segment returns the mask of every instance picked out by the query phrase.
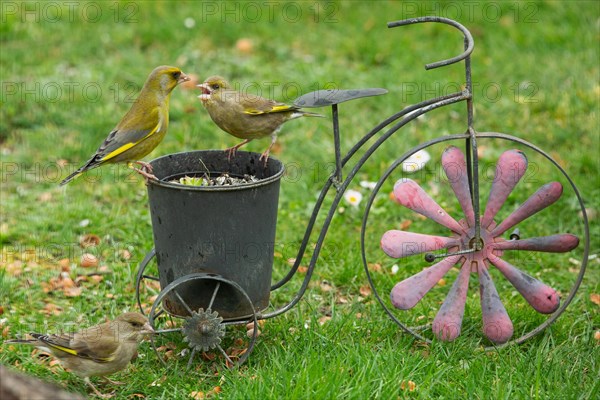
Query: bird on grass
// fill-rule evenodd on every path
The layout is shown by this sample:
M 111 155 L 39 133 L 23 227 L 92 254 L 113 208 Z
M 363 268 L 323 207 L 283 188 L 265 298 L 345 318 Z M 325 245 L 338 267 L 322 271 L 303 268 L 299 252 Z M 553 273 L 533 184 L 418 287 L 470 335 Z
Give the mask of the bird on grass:
M 23 344 L 32 345 L 50 353 L 58 359 L 64 367 L 69 368 L 74 373 L 82 378 L 91 387 L 95 394 L 101 397 L 107 397 L 99 392 L 88 378 L 92 376 L 105 376 L 124 369 L 136 354 L 139 342 L 147 335 L 154 333 L 153 329 L 149 324 L 147 318 L 138 312 L 129 312 L 120 315 L 114 320 L 91 327 L 75 333 L 73 332 L 63 334 L 47 335 L 36 333 L 29 333 L 32 339 L 14 340 L 9 340 L 4 343 Z
M 166 134 L 169 120 L 169 99 L 171 91 L 181 83 L 191 79 L 178 68 L 169 66 L 159 66 L 150 73 L 138 97 L 128 112 L 111 132 L 92 157 L 81 167 L 62 181 L 59 185 L 64 185 L 83 173 L 89 170 L 108 163 L 127 162 L 130 167 L 148 179 L 157 179 L 152 173 L 151 165 L 139 160 L 152 151 L 162 140 Z M 140 165 L 142 169 L 134 168 L 134 163 Z
M 230 159 L 240 147 L 255 139 L 271 136 L 271 143 L 259 158 L 266 164 L 270 151 L 276 141 L 277 135 L 282 125 L 290 120 L 305 116 L 314 117 L 323 117 L 323 115 L 304 111 L 297 107 L 250 94 L 246 94 L 233 90 L 231 86 L 222 76 L 211 76 L 198 86 L 202 90 L 202 94 L 198 96 L 214 122 L 223 130 L 231 135 L 244 140 L 240 143 L 226 150 Z

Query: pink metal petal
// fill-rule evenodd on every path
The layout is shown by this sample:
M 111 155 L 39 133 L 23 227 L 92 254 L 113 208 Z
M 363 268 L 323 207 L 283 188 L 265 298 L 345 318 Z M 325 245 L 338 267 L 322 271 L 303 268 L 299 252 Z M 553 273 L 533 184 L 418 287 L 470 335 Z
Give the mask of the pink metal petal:
M 453 231 L 459 233 L 464 231 L 458 222 L 454 219 L 433 200 L 417 183 L 410 179 L 406 178 L 402 178 L 395 183 L 394 190 L 394 194 L 397 202 L 410 209 L 429 218 Z
M 466 162 L 464 155 L 461 150 L 454 146 L 452 146 L 445 150 L 442 156 L 442 166 L 454 192 L 460 204 L 469 227 L 474 226 L 474 214 L 472 200 L 469 186 Z
M 491 223 L 509 195 L 524 174 L 527 168 L 527 158 L 523 152 L 516 150 L 510 150 L 503 153 L 500 157 L 497 164 L 495 176 L 493 181 L 484 215 L 481 221 L 482 228 L 487 228 Z
M 470 265 L 463 263 L 459 274 L 437 314 L 432 325 L 432 329 L 437 338 L 444 341 L 452 341 L 460 335 L 466 300 L 469 282 L 470 270 Z
M 408 310 L 415 306 L 452 267 L 462 257 L 458 255 L 449 257 L 396 284 L 392 290 L 390 295 L 392 303 L 395 307 L 404 310 Z
M 559 182 L 552 182 L 544 185 L 530 197 L 516 210 L 507 218 L 498 225 L 492 232 L 492 236 L 496 237 L 502 234 L 512 227 L 541 210 L 551 205 L 559 199 L 562 194 L 563 188 Z
M 414 233 L 397 230 L 389 230 L 382 235 L 381 244 L 381 248 L 389 257 L 400 258 L 422 253 L 434 251 L 444 248 L 454 247 L 460 245 L 460 240 L 452 238 Z
M 502 259 L 490 254 L 489 261 L 496 266 L 534 309 L 540 313 L 549 314 L 557 310 L 560 304 L 560 298 L 555 290 L 536 279 L 530 276 Z
M 505 343 L 513 336 L 513 325 L 501 301 L 487 268 L 478 267 L 480 286 L 480 298 L 482 313 L 484 335 L 490 340 L 495 343 Z
M 576 248 L 579 243 L 579 239 L 577 236 L 570 234 L 557 234 L 555 235 L 523 239 L 498 242 L 491 244 L 493 248 L 501 250 L 524 250 L 546 252 L 561 253 L 570 251 Z

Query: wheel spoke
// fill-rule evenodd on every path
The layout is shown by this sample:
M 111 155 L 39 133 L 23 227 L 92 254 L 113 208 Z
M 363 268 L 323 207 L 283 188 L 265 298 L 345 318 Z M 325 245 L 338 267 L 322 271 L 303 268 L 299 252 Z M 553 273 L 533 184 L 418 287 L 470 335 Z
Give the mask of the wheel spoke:
M 216 297 L 216 295 L 220 287 L 220 283 L 221 282 L 217 281 L 215 288 L 212 295 L 211 299 L 207 308 L 207 310 L 211 310 L 212 308 L 212 306 Z
M 470 227 L 474 226 L 474 213 L 467 171 L 467 167 L 464 155 L 461 150 L 454 146 L 452 146 L 445 150 L 442 156 L 442 166 L 454 192 L 460 204 L 466 219 L 467 223 Z
M 177 291 L 178 290 L 173 290 L 173 291 L 180 302 L 186 309 L 188 311 L 189 315 L 192 315 L 192 310 L 183 299 Z
M 182 330 L 182 328 L 169 328 L 167 329 L 155 330 L 155 333 L 159 334 L 175 332 L 181 332 Z
M 496 237 L 501 235 L 514 226 L 538 212 L 551 205 L 561 197 L 563 189 L 562 185 L 558 182 L 552 182 L 542 186 L 541 188 L 532 195 L 516 210 L 492 231 L 492 236 Z
M 189 360 L 187 364 L 186 370 L 189 370 L 192 364 L 194 358 L 197 351 L 196 347 L 194 347 L 190 355 Z
M 455 247 L 460 245 L 460 239 L 452 238 L 407 232 L 408 231 L 390 230 L 382 235 L 381 244 L 381 248 L 388 256 L 396 258 L 401 258 L 421 253 L 435 251 L 443 248 L 447 248 Z
M 489 195 L 484 215 L 481 221 L 482 228 L 487 228 L 491 223 L 498 212 L 510 194 L 526 171 L 528 163 L 525 155 L 521 151 L 515 150 L 510 150 L 503 153 L 497 162 L 495 175 Z
M 152 276 L 148 275 L 142 275 L 142 278 L 150 280 L 158 281 L 161 280 L 157 277 Z
M 390 295 L 393 305 L 397 308 L 404 310 L 413 308 L 435 285 L 459 260 L 462 256 L 451 256 L 396 284 L 392 290 Z
M 432 329 L 435 335 L 441 340 L 448 341 L 452 341 L 460 335 L 464 313 L 468 289 L 471 265 L 465 261 L 461 267 L 459 274 L 442 305 L 435 317 L 432 325 Z
M 480 299 L 482 314 L 484 335 L 493 342 L 499 344 L 507 342 L 513 334 L 513 324 L 509 317 L 507 312 L 502 303 L 487 268 L 483 267 L 479 267 L 480 295 Z
M 398 203 L 420 214 L 425 216 L 457 233 L 462 233 L 464 230 L 457 221 L 453 218 L 437 203 L 414 181 L 404 177 L 396 182 L 393 193 Z
M 570 234 L 558 234 L 554 235 L 517 240 L 513 240 L 493 243 L 492 246 L 497 249 L 502 250 L 522 250 L 546 252 L 559 253 L 568 252 L 576 248 L 579 244 L 579 239 L 577 236 Z
M 223 348 L 219 345 L 216 346 L 230 364 L 233 366 L 235 365 L 235 363 L 227 354 Z
M 534 309 L 540 313 L 549 314 L 553 313 L 560 306 L 560 298 L 557 292 L 552 288 L 539 281 L 498 257 L 492 255 L 489 259 L 492 264 L 496 266 Z

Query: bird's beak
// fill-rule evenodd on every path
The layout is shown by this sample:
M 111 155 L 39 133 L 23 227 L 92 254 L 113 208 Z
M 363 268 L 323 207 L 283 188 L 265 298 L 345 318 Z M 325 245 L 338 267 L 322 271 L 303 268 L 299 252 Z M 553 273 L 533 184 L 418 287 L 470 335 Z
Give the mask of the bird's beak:
M 149 323 L 145 323 L 142 328 L 141 333 L 145 335 L 151 335 L 155 333 L 154 329 L 153 329 Z
M 204 101 L 211 99 L 210 98 L 211 93 L 212 95 L 212 90 L 208 84 L 207 83 L 203 83 L 196 86 L 201 89 L 202 93 L 202 94 L 197 97 Z
M 184 82 L 190 81 L 192 79 L 189 76 L 182 72 L 177 82 L 180 84 Z

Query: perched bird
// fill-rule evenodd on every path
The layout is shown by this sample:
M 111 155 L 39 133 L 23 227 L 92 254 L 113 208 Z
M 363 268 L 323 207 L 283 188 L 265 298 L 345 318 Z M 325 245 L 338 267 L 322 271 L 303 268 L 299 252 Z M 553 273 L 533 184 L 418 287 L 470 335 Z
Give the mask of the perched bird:
M 229 159 L 242 146 L 255 139 L 271 136 L 271 142 L 269 146 L 262 154 L 260 158 L 266 163 L 271 149 L 275 142 L 282 124 L 290 120 L 304 116 L 323 117 L 319 114 L 302 111 L 300 108 L 249 94 L 245 94 L 235 91 L 225 79 L 219 76 L 211 76 L 198 86 L 202 90 L 202 94 L 198 96 L 207 110 L 211 118 L 221 129 L 234 136 L 245 140 L 235 146 L 227 149 Z
M 83 173 L 107 163 L 127 162 L 131 168 L 138 172 L 148 179 L 156 179 L 149 164 L 139 160 L 154 149 L 163 139 L 167 131 L 169 116 L 169 97 L 171 92 L 178 84 L 191 79 L 178 68 L 167 66 L 159 66 L 153 70 L 147 79 L 138 97 L 128 112 L 111 132 L 92 157 L 81 167 L 62 181 L 59 185 L 64 185 Z M 141 169 L 133 167 L 133 163 L 141 165 Z
M 119 316 L 113 321 L 104 323 L 76 332 L 52 335 L 45 335 L 37 333 L 29 333 L 33 339 L 15 340 L 9 340 L 4 343 L 26 344 L 32 345 L 49 352 L 61 361 L 63 366 L 70 369 L 76 374 L 84 379 L 97 395 L 104 397 L 90 381 L 89 377 L 109 375 L 125 368 L 137 353 L 137 346 L 144 336 L 154 332 L 146 317 L 136 312 L 128 312 Z

